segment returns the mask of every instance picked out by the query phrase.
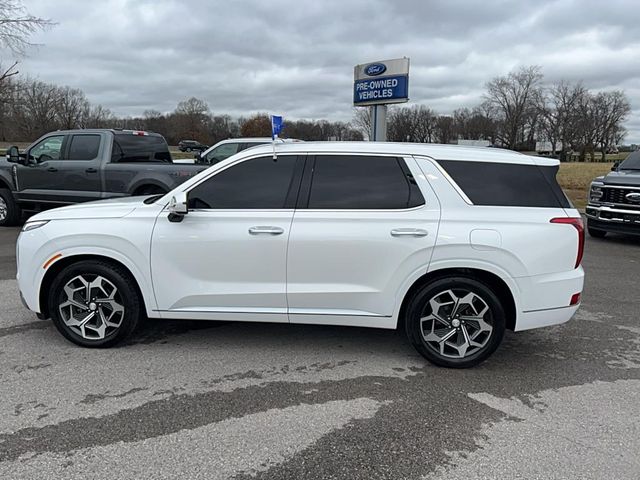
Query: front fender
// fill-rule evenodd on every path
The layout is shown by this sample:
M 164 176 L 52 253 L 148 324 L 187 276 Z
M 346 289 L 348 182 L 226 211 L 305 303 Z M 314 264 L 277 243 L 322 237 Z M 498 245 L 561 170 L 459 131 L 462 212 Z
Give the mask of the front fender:
M 152 286 L 149 259 L 150 241 L 154 218 L 142 222 L 140 218 L 130 221 L 127 217 L 118 219 L 55 220 L 40 228 L 21 234 L 18 240 L 19 255 L 18 260 L 18 283 L 26 303 L 31 310 L 41 313 L 40 294 L 44 277 L 49 270 L 59 262 L 70 258 L 88 255 L 113 260 L 127 268 L 139 286 L 148 314 L 157 309 Z M 120 236 L 121 232 L 127 232 L 127 237 Z M 83 232 L 77 232 L 79 225 Z

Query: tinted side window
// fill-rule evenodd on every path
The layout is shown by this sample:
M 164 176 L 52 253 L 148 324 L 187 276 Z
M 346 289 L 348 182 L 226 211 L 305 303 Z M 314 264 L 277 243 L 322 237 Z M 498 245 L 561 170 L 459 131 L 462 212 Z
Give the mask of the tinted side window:
M 270 157 L 262 157 L 246 161 L 232 166 L 209 178 L 189 192 L 188 199 L 189 208 L 200 209 L 278 209 L 285 208 L 288 192 L 292 186 L 297 156 L 278 156 L 277 161 Z
M 114 143 L 112 153 L 112 162 L 122 163 L 145 162 L 170 162 L 172 161 L 167 144 L 163 137 L 153 135 L 143 135 L 119 134 L 114 136 Z
M 68 157 L 69 160 L 92 160 L 97 158 L 101 139 L 100 135 L 73 135 L 70 143 Z
M 465 193 L 474 204 L 479 205 L 532 207 L 569 208 L 570 204 L 557 183 L 555 176 L 558 167 L 540 167 L 533 165 L 464 161 L 448 161 L 440 160 L 439 163 Z
M 215 148 L 207 154 L 206 158 L 209 163 L 217 163 L 225 159 L 238 152 L 239 144 L 235 143 L 227 143 Z
M 308 205 L 309 209 L 402 209 L 424 204 L 424 200 L 418 187 L 402 159 L 391 157 L 365 156 L 345 156 L 316 156 Z

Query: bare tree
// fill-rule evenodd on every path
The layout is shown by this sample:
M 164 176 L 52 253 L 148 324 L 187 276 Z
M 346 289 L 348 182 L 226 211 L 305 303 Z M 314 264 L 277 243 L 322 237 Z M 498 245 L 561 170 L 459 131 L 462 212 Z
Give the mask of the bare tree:
M 208 104 L 203 100 L 192 97 L 184 101 L 179 102 L 175 111 L 175 115 L 174 120 L 181 139 L 191 139 L 206 142 L 208 135 L 208 124 L 210 120 L 210 112 Z
M 500 141 L 509 148 L 515 149 L 519 141 L 524 141 L 524 129 L 531 117 L 535 114 L 540 95 L 540 85 L 543 77 L 539 66 L 531 66 L 522 68 L 505 76 L 495 78 L 486 84 L 487 92 L 484 97 L 488 109 L 501 124 Z
M 30 36 L 39 30 L 44 30 L 55 24 L 50 20 L 36 17 L 28 13 L 24 7 L 21 0 L 0 0 L 0 45 L 19 55 L 23 55 L 28 47 L 34 45 L 28 41 Z
M 271 122 L 267 113 L 263 113 L 261 114 L 256 114 L 244 122 L 241 126 L 241 136 L 246 137 L 271 137 Z
M 435 139 L 437 143 L 448 144 L 455 140 L 455 134 L 454 121 L 453 117 L 444 115 L 439 115 L 436 120 Z
M 352 122 L 353 128 L 360 130 L 366 138 L 370 138 L 371 134 L 372 124 L 372 120 L 371 107 L 354 107 L 354 116 Z
M 581 83 L 571 84 L 565 81 L 560 81 L 546 90 L 540 100 L 538 107 L 541 117 L 541 137 L 550 142 L 554 151 L 559 146 L 561 162 L 566 160 L 568 146 L 575 143 L 579 118 L 577 118 L 579 104 L 583 104 L 588 93 Z
M 115 117 L 109 109 L 105 108 L 101 105 L 96 105 L 90 109 L 88 114 L 85 120 L 85 128 L 108 128 L 113 126 L 115 122 Z
M 58 127 L 57 121 L 58 89 L 55 85 L 47 84 L 43 82 L 27 79 L 19 83 L 16 87 L 15 94 L 12 101 L 12 115 L 18 129 L 22 138 L 33 139 L 49 131 L 54 130 Z
M 603 162 L 605 160 L 606 154 L 612 146 L 618 143 L 621 132 L 622 122 L 627 118 L 631 111 L 630 103 L 624 92 L 616 90 L 616 91 L 598 93 L 593 99 L 596 106 L 597 126 L 596 130 L 598 134 L 596 139 L 600 147 Z
M 74 89 L 66 86 L 57 88 L 57 94 L 56 117 L 60 128 L 65 129 L 71 129 L 84 127 L 89 116 L 91 108 L 90 104 L 83 91 L 79 89 Z

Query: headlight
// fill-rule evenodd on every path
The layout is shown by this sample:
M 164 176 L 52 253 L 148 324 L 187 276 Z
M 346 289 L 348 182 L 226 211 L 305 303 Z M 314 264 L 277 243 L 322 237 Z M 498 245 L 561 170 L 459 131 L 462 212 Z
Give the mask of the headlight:
M 23 226 L 22 231 L 23 232 L 27 232 L 41 227 L 49 223 L 49 220 L 40 220 L 42 221 L 37 221 L 29 222 L 29 221 Z
M 589 196 L 589 201 L 592 202 L 598 202 L 602 199 L 603 193 L 602 184 L 591 184 Z

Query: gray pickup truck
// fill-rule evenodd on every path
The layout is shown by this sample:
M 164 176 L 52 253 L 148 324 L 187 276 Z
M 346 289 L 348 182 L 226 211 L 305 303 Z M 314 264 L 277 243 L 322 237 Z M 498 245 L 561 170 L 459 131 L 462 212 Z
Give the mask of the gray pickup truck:
M 173 164 L 166 140 L 161 135 L 142 131 L 103 129 L 83 129 L 51 132 L 41 137 L 20 154 L 16 147 L 10 147 L 7 151 L 6 159 L 0 159 L 0 226 L 12 225 L 20 220 L 23 211 L 32 212 L 63 205 L 115 197 L 135 195 L 147 195 L 165 193 L 207 167 L 201 165 Z

